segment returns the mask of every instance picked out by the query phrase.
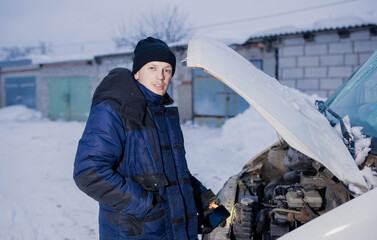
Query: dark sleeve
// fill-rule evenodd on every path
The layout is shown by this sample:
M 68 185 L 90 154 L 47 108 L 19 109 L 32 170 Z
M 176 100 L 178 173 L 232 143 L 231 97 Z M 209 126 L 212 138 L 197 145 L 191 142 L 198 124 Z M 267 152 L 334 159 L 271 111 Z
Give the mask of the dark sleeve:
M 217 199 L 216 195 L 213 193 L 211 189 L 207 189 L 197 178 L 191 175 L 190 176 L 190 180 L 193 190 L 194 197 L 196 206 L 199 213 L 201 212 L 208 207 L 209 204 Z
M 106 104 L 101 104 L 92 108 L 83 135 L 79 142 L 74 165 L 74 179 L 78 188 L 94 199 L 117 210 L 124 210 L 136 216 L 143 216 L 147 211 L 152 201 L 152 194 L 143 190 L 139 184 L 127 176 L 122 175 L 116 171 L 116 167 L 122 159 L 124 149 L 125 135 L 121 121 L 116 111 Z

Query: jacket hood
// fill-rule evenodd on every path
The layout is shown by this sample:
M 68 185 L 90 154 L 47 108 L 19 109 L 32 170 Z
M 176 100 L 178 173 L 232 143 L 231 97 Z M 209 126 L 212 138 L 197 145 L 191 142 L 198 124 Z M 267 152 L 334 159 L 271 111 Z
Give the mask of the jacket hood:
M 105 100 L 113 100 L 121 105 L 121 112 L 122 116 L 127 110 L 127 114 L 126 118 L 134 121 L 135 122 L 140 122 L 144 120 L 145 111 L 143 111 L 146 106 L 146 102 L 145 98 L 139 88 L 136 84 L 134 78 L 132 74 L 128 69 L 122 68 L 116 68 L 111 70 L 107 76 L 103 79 L 96 89 L 92 101 L 92 106 L 93 106 Z

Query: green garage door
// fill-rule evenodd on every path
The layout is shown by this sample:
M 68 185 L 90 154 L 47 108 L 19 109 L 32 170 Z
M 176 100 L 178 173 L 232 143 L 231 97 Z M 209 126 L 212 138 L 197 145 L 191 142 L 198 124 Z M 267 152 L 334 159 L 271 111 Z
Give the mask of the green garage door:
M 52 119 L 58 119 L 73 120 L 86 121 L 90 110 L 91 99 L 90 94 L 90 77 L 75 77 L 73 78 L 53 78 L 49 79 L 49 117 Z

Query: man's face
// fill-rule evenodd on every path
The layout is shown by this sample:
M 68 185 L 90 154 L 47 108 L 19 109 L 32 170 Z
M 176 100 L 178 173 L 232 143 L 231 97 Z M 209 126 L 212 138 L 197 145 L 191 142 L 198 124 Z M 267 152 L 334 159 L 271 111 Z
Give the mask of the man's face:
M 134 74 L 135 79 L 141 84 L 154 93 L 163 96 L 166 92 L 168 88 L 170 81 L 172 77 L 172 67 L 169 63 L 157 61 L 152 61 L 144 65 L 139 71 Z

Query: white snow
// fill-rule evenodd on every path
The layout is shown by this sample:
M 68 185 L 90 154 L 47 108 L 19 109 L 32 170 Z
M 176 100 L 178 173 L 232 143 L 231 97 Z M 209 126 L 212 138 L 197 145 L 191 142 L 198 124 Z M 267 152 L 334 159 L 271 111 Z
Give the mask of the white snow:
M 270 145 L 278 140 L 278 136 L 274 129 L 268 125 L 258 113 L 254 109 L 250 108 L 243 113 L 234 118 L 227 120 L 221 129 L 202 126 L 193 125 L 189 123 L 182 126 L 185 139 L 186 155 L 191 173 L 199 178 L 207 187 L 211 188 L 214 192 L 218 192 L 229 177 L 239 172 L 247 161 Z
M 0 240 L 33 240 L 46 239 L 85 240 L 98 239 L 98 227 L 97 222 L 98 204 L 79 190 L 72 179 L 73 165 L 77 145 L 85 125 L 83 122 L 52 121 L 41 117 L 40 113 L 22 106 L 13 106 L 0 109 Z M 207 186 L 217 193 L 229 177 L 239 172 L 244 164 L 252 157 L 279 139 L 276 133 L 253 108 L 249 108 L 243 113 L 229 120 L 220 128 L 214 128 L 187 123 L 181 126 L 184 133 L 188 164 L 191 172 Z M 365 175 L 372 176 L 376 179 L 376 173 L 364 168 Z M 376 180 L 370 184 L 377 186 Z M 316 95 L 309 99 L 317 99 Z
M 364 134 L 361 133 L 362 127 L 353 127 L 352 130 L 352 134 L 354 135 L 355 141 L 355 148 L 356 156 L 355 161 L 359 167 L 362 163 L 363 163 L 368 155 L 368 154 L 371 149 L 369 146 L 371 145 L 371 138 L 367 138 Z
M 78 191 L 72 179 L 72 170 L 76 147 L 85 123 L 73 122 L 54 122 L 44 119 L 36 120 L 36 116 L 41 116 L 39 113 L 21 106 L 15 106 L 0 109 L 0 119 L 5 120 L 0 122 L 0 213 L 0 239 L 8 240 L 29 239 L 94 239 L 98 236 L 96 227 L 97 211 L 97 203 Z M 11 121 L 11 116 L 15 118 Z M 26 116 L 30 117 L 28 121 Z
M 377 187 L 377 174 L 376 170 L 373 171 L 370 167 L 366 166 L 362 169 L 362 172 L 363 176 L 367 179 L 367 183 L 369 188 L 372 189 Z
M 357 126 L 351 127 L 349 116 L 343 117 L 343 121 L 347 130 L 351 135 L 351 137 L 354 142 L 355 160 L 356 164 L 360 167 L 365 161 L 368 154 L 371 149 L 370 147 L 371 143 L 371 138 L 364 135 L 361 131 L 362 127 Z M 376 170 L 372 170 L 369 166 L 365 166 L 360 172 L 366 181 L 369 189 L 373 189 L 373 188 L 377 187 L 377 174 Z M 362 192 L 356 187 L 351 184 L 349 189 L 357 194 L 362 194 Z M 339 136 L 342 137 L 340 122 L 335 127 L 335 128 Z
M 364 163 L 365 160 L 368 154 L 371 149 L 369 147 L 371 143 L 371 138 L 367 138 L 362 132 L 361 133 L 362 127 L 355 126 L 357 127 L 351 127 L 349 116 L 344 116 L 343 121 L 347 130 L 350 134 L 353 141 L 354 141 L 355 147 L 354 145 L 355 151 L 355 161 L 358 166 L 359 166 Z M 340 124 L 339 121 L 335 127 L 335 128 L 339 136 L 342 137 L 342 136 Z
M 0 109 L 0 123 L 21 122 L 26 122 L 42 120 L 42 116 L 41 113 L 33 110 L 29 109 L 22 105 L 16 105 L 14 106 Z

